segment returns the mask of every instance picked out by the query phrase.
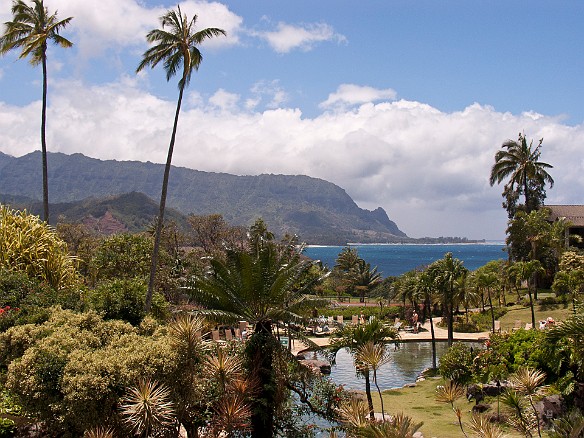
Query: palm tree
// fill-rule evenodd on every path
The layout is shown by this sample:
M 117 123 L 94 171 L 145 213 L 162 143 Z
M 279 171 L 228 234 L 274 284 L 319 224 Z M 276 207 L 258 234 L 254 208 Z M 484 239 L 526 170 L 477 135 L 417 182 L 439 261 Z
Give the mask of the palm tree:
M 359 347 L 356 352 L 355 358 L 356 362 L 363 364 L 367 367 L 370 367 L 373 371 L 373 380 L 378 392 L 381 406 L 382 418 L 385 421 L 383 398 L 377 380 L 377 372 L 381 366 L 385 365 L 391 361 L 391 357 L 387 348 L 386 344 L 375 344 L 372 342 L 368 342 L 368 343 Z
M 299 312 L 322 304 L 322 300 L 309 297 L 305 294 L 318 278 L 305 282 L 309 270 L 315 262 L 301 260 L 299 252 L 292 252 L 292 246 L 281 249 L 274 241 L 260 240 L 257 248 L 246 251 L 240 249 L 227 251 L 225 259 L 214 258 L 210 260 L 210 269 L 208 273 L 195 279 L 191 292 L 193 299 L 205 308 L 200 314 L 225 322 L 247 320 L 255 327 L 246 347 L 247 365 L 259 382 L 258 396 L 253 399 L 251 421 L 253 437 L 272 437 L 275 432 L 274 417 L 277 409 L 278 391 L 273 363 L 276 354 L 282 348 L 274 335 L 273 324 L 279 321 L 288 322 L 297 322 L 302 320 Z
M 433 280 L 435 286 L 440 294 L 443 308 L 447 319 L 448 339 L 448 347 L 452 346 L 453 342 L 453 333 L 454 311 L 457 301 L 456 285 L 460 278 L 466 275 L 468 271 L 463 265 L 462 261 L 453 257 L 452 253 L 448 252 L 444 258 L 436 261 L 431 264 L 428 269 L 429 274 Z
M 436 341 L 432 314 L 433 306 L 432 306 L 436 298 L 435 288 L 431 277 L 426 271 L 417 276 L 417 291 L 424 299 L 424 307 L 428 309 L 427 313 L 429 317 L 432 343 L 432 367 L 435 371 L 437 367 L 437 360 Z
M 12 8 L 13 21 L 5 22 L 5 31 L 0 40 L 0 56 L 16 48 L 22 49 L 19 58 L 27 58 L 30 54 L 30 63 L 34 66 L 42 64 L 43 80 L 41 124 L 41 136 L 43 183 L 43 217 L 45 222 L 49 223 L 48 176 L 46 137 L 46 116 L 48 79 L 47 72 L 47 50 L 49 40 L 61 47 L 68 48 L 72 46 L 72 42 L 58 34 L 67 26 L 73 17 L 69 17 L 58 21 L 57 12 L 50 15 L 42 0 L 32 0 L 32 6 L 27 5 L 23 0 L 14 0 Z
M 495 323 L 494 308 L 492 302 L 492 298 L 491 291 L 498 283 L 498 278 L 496 274 L 483 269 L 478 268 L 476 278 L 477 286 L 487 291 L 492 323 L 492 332 L 495 333 Z
M 509 180 L 505 187 L 504 195 L 507 201 L 505 205 L 511 219 L 516 212 L 515 203 L 516 195 L 521 193 L 524 197 L 524 206 L 528 213 L 538 208 L 545 198 L 544 186 L 548 182 L 552 188 L 555 181 L 546 170 L 554 167 L 549 164 L 539 161 L 543 139 L 540 139 L 538 146 L 533 148 L 533 141 L 528 145 L 525 135 L 520 133 L 517 141 L 509 140 L 503 143 L 502 148 L 495 155 L 495 164 L 491 167 L 490 182 L 491 186 L 508 178 Z
M 155 238 L 148 289 L 144 311 L 149 312 L 152 300 L 159 248 L 163 224 L 169 176 L 180 110 L 185 87 L 189 84 L 193 70 L 198 70 L 203 58 L 198 46 L 207 39 L 227 34 L 224 30 L 217 28 L 206 28 L 195 32 L 197 17 L 196 15 L 189 21 L 186 15 L 182 14 L 179 6 L 176 10 L 168 10 L 160 19 L 162 28 L 151 30 L 146 37 L 149 43 L 156 44 L 143 54 L 143 58 L 137 68 L 136 73 L 148 66 L 154 68 L 159 62 L 163 62 L 168 82 L 182 66 L 182 76 L 178 83 L 179 93 L 163 179 L 160 202 L 155 234 Z
M 519 281 L 527 281 L 527 287 L 530 304 L 532 324 L 532 329 L 536 329 L 534 305 L 533 298 L 532 287 L 535 287 L 534 281 L 529 281 L 534 278 L 537 273 L 545 271 L 541 264 L 538 260 L 533 260 L 526 262 L 515 262 L 513 266 L 515 271 L 517 272 L 517 277 Z
M 388 342 L 399 338 L 397 331 L 393 328 L 377 319 L 375 319 L 365 324 L 354 326 L 347 325 L 341 330 L 334 332 L 331 339 L 330 348 L 331 356 L 333 360 L 339 350 L 345 347 L 356 359 L 358 350 L 370 342 L 375 345 L 380 344 L 384 344 Z M 365 378 L 365 387 L 370 416 L 373 420 L 374 417 L 373 404 L 371 393 L 370 376 L 369 367 L 365 365 L 358 367 L 359 371 Z
M 360 258 L 357 264 L 348 274 L 349 280 L 352 284 L 359 292 L 361 303 L 365 302 L 365 295 L 373 288 L 382 281 L 382 277 L 377 271 L 377 267 L 371 268 L 370 263 L 364 262 L 366 261 Z

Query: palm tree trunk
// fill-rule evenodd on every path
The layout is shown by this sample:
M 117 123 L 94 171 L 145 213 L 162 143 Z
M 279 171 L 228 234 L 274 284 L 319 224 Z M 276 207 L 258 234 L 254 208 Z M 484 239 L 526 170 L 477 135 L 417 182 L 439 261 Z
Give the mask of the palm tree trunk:
M 48 225 L 49 221 L 49 211 L 48 188 L 48 170 L 47 157 L 46 134 L 46 119 L 47 97 L 47 91 L 48 85 L 47 72 L 46 49 L 46 44 L 43 44 L 42 49 L 42 62 L 43 80 L 42 103 L 41 130 L 42 165 L 43 202 L 43 212 L 44 220 Z
M 490 288 L 487 288 L 487 292 L 489 301 L 491 315 L 492 323 L 492 333 L 495 333 L 495 322 L 494 311 L 492 303 L 491 293 L 490 292 Z
M 251 438 L 270 438 L 274 436 L 274 424 L 276 389 L 276 382 L 274 381 L 273 362 L 273 358 L 276 341 L 272 334 L 272 321 L 258 321 L 255 326 L 253 335 L 250 339 L 246 348 L 246 352 L 248 356 L 250 371 L 256 375 L 259 383 L 259 388 L 257 396 L 252 403 L 251 427 L 252 425 Z
M 433 322 L 432 313 L 432 309 L 430 306 L 430 301 L 428 300 L 429 313 L 430 325 L 431 329 L 432 349 L 432 368 L 435 369 L 437 368 L 437 361 L 436 342 L 434 329 Z
M 161 237 L 164 219 L 165 208 L 170 170 L 177 129 L 184 89 L 185 82 L 184 79 L 181 83 L 172 132 L 164 173 L 160 200 L 159 213 L 157 220 L 154 245 L 151 263 L 151 267 L 148 288 L 144 310 L 149 313 L 151 306 L 155 280 L 158 258 Z
M 377 391 L 379 395 L 380 400 L 382 417 L 383 421 L 385 421 L 384 408 L 384 404 L 381 391 L 380 390 L 377 380 L 377 374 L 376 369 L 374 369 L 373 374 L 374 383 L 377 389 Z
M 528 292 L 530 303 L 531 315 L 532 325 L 532 329 L 535 329 L 536 327 L 535 321 L 534 306 L 532 294 L 530 286 L 528 282 Z
M 367 399 L 370 416 L 371 420 L 375 419 L 374 418 L 374 410 L 371 392 L 370 377 L 369 370 L 368 368 L 364 371 L 365 383 L 366 395 Z

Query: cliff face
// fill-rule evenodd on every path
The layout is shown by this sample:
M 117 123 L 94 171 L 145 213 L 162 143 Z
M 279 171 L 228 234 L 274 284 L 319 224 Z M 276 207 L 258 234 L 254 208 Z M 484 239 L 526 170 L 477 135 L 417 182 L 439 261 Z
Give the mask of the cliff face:
M 387 215 L 381 207 L 372 212 L 359 208 L 343 189 L 327 181 L 305 176 L 276 175 L 242 176 L 205 172 L 173 166 L 170 176 L 167 205 L 184 214 L 194 213 L 199 215 L 220 213 L 233 225 L 249 225 L 260 216 L 276 234 L 290 233 L 297 234 L 307 243 L 343 244 L 349 241 L 374 242 L 393 242 L 407 237 Z M 59 153 L 48 153 L 50 203 L 62 203 L 78 201 L 90 197 L 99 198 L 131 192 L 140 192 L 154 200 L 159 199 L 163 170 L 163 165 L 151 163 L 93 159 L 80 154 L 67 155 Z M 11 196 L 15 199 L 22 196 L 37 200 L 41 199 L 41 162 L 40 151 L 16 158 L 0 153 L 0 193 Z

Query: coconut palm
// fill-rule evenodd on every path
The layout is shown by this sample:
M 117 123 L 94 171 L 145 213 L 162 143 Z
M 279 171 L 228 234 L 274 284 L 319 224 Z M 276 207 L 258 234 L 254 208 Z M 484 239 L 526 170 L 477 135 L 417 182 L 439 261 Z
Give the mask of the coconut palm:
M 437 290 L 440 295 L 440 299 L 447 319 L 448 339 L 448 346 L 452 346 L 453 342 L 453 332 L 454 312 L 458 299 L 456 285 L 460 278 L 467 275 L 468 271 L 463 265 L 462 261 L 453 257 L 452 253 L 448 252 L 444 258 L 432 263 L 428 268 L 428 272 L 434 283 Z
M 43 75 L 42 106 L 41 117 L 41 138 L 43 185 L 43 217 L 45 222 L 49 223 L 48 177 L 46 134 L 46 117 L 48 80 L 47 69 L 47 53 L 48 43 L 51 42 L 66 49 L 72 46 L 72 42 L 58 34 L 71 22 L 72 16 L 59 21 L 56 12 L 50 15 L 42 0 L 32 0 L 32 6 L 21 0 L 14 0 L 12 8 L 13 21 L 5 22 L 5 32 L 0 38 L 0 56 L 14 49 L 22 49 L 19 58 L 30 57 L 30 63 L 34 66 L 41 64 Z
M 273 359 L 281 347 L 274 335 L 273 324 L 279 321 L 288 322 L 297 322 L 302 320 L 299 312 L 321 305 L 323 301 L 309 297 L 305 294 L 316 280 L 304 281 L 314 262 L 300 259 L 300 253 L 292 251 L 292 247 L 281 248 L 273 241 L 264 240 L 249 251 L 239 250 L 228 250 L 225 259 L 211 258 L 209 273 L 196 278 L 190 290 L 194 301 L 206 308 L 199 313 L 213 319 L 227 322 L 245 320 L 250 322 L 254 328 L 246 347 L 247 365 L 259 384 L 258 393 L 253 402 L 251 422 L 252 426 L 252 437 L 271 437 L 275 432 L 275 422 L 277 391 Z
M 511 219 L 516 212 L 515 201 L 510 201 L 511 197 L 516 199 L 517 195 L 522 194 L 524 198 L 524 205 L 527 212 L 531 212 L 539 207 L 545 198 L 545 192 L 544 187 L 547 182 L 553 188 L 554 180 L 546 170 L 553 168 L 550 164 L 539 161 L 543 139 L 542 138 L 534 149 L 532 140 L 528 146 L 525 135 L 520 133 L 517 141 L 509 140 L 503 143 L 502 148 L 495 155 L 495 164 L 491 167 L 490 182 L 491 186 L 508 178 L 509 180 L 505 187 L 504 195 L 507 201 L 505 205 Z
M 530 304 L 532 324 L 532 329 L 535 329 L 537 327 L 535 321 L 534 298 L 533 299 L 532 287 L 535 287 L 534 281 L 529 281 L 534 278 L 537 273 L 545 271 L 541 264 L 538 260 L 532 260 L 527 262 L 515 262 L 513 265 L 513 269 L 517 274 L 517 279 L 520 281 L 527 281 L 528 289 L 527 287 Z
M 206 28 L 195 32 L 197 14 L 190 20 L 181 11 L 180 6 L 175 10 L 170 10 L 160 17 L 161 29 L 151 30 L 146 37 L 149 43 L 155 44 L 143 54 L 143 58 L 135 72 L 139 72 L 148 66 L 153 68 L 161 62 L 163 62 L 168 82 L 182 67 L 182 75 L 178 83 L 179 93 L 172 131 L 164 173 L 160 200 L 159 213 L 157 220 L 149 283 L 145 306 L 145 310 L 149 313 L 153 293 L 160 241 L 163 225 L 169 176 L 177 129 L 182 100 L 185 87 L 189 84 L 193 70 L 198 70 L 203 58 L 198 46 L 206 40 L 215 37 L 227 34 L 224 30 L 217 28 Z
M 354 326 L 348 325 L 337 331 L 332 334 L 330 346 L 331 357 L 332 361 L 340 349 L 345 348 L 357 359 L 357 354 L 360 348 L 369 343 L 378 344 L 383 344 L 399 338 L 397 331 L 392 327 L 376 319 L 365 324 Z M 370 368 L 363 363 L 360 364 L 358 360 L 355 360 L 357 367 L 359 373 L 363 375 L 365 380 L 365 387 L 370 416 L 374 419 L 373 402 L 371 394 Z
M 362 259 L 359 259 L 357 265 L 349 272 L 348 277 L 352 285 L 359 291 L 360 299 L 362 303 L 365 301 L 365 296 L 368 292 L 382 281 L 382 277 L 377 271 L 377 267 L 371 268 L 371 264 Z
M 417 281 L 416 286 L 418 294 L 424 299 L 424 307 L 428 309 L 427 313 L 429 317 L 432 343 L 432 367 L 435 371 L 437 367 L 437 360 L 436 341 L 433 321 L 432 310 L 433 304 L 437 298 L 437 296 L 431 276 L 426 271 L 417 276 Z

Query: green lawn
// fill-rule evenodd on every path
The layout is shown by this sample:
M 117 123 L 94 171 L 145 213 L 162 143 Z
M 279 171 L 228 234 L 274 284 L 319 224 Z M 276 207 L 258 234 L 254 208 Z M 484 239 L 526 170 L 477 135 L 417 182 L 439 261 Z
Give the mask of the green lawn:
M 531 322 L 531 311 L 529 307 L 514 306 L 500 319 L 501 323 L 501 331 L 511 331 L 514 326 L 516 320 L 521 321 L 521 327 L 525 327 L 525 324 Z M 535 306 L 535 315 L 536 323 L 541 320 L 551 317 L 557 322 L 567 319 L 572 314 L 571 307 L 572 306 L 559 304 L 560 305 L 553 305 Z
M 436 387 L 445 382 L 440 378 L 432 378 L 418 383 L 415 387 L 384 391 L 383 394 L 385 409 L 389 414 L 402 412 L 412 418 L 417 423 L 424 422 L 420 430 L 426 438 L 445 438 L 464 437 L 459 427 L 457 419 L 450 405 L 436 401 L 435 396 Z M 469 423 L 471 416 L 471 410 L 474 402 L 468 402 L 466 398 L 462 398 L 454 404 L 461 409 L 463 414 L 463 423 Z M 373 393 L 374 406 L 376 413 L 381 411 L 378 393 Z M 517 438 L 522 436 L 511 430 L 505 430 L 509 438 Z M 464 430 L 470 435 L 467 426 Z

